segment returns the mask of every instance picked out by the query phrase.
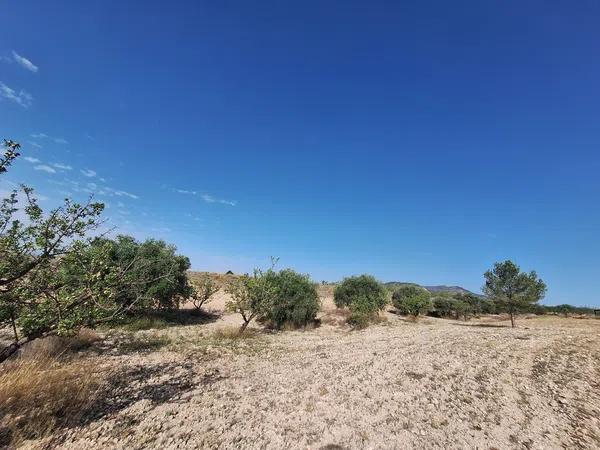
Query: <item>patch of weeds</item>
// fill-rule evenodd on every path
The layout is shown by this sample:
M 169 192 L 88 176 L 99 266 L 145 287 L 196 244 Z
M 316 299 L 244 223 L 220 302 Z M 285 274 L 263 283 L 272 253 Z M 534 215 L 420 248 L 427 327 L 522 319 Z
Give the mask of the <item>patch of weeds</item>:
M 165 336 L 132 336 L 131 339 L 125 341 L 119 344 L 119 350 L 121 353 L 142 352 L 147 352 L 156 351 L 172 343 L 171 337 Z
M 168 326 L 167 322 L 163 319 L 158 317 L 146 316 L 140 317 L 133 317 L 121 324 L 121 328 L 133 332 L 154 329 L 162 329 Z

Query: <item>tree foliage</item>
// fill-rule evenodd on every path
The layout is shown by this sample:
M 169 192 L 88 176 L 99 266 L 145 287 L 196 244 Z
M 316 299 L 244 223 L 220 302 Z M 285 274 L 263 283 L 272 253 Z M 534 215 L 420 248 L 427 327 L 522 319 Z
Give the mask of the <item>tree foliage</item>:
M 278 328 L 285 326 L 302 327 L 307 325 L 315 320 L 320 307 L 320 300 L 314 283 L 311 282 L 309 276 L 300 274 L 290 269 L 286 269 L 278 272 L 270 271 L 265 274 L 266 280 L 274 289 L 275 294 L 271 303 L 267 303 L 261 314 L 261 319 L 265 321 L 271 326 Z
M 9 325 L 13 332 L 13 343 L 0 351 L 0 362 L 5 360 L 25 343 L 50 334 L 66 334 L 75 332 L 79 327 L 110 320 L 150 299 L 162 306 L 169 303 L 174 295 L 184 293 L 187 285 L 185 270 L 190 266 L 187 258 L 174 256 L 174 249 L 160 241 L 149 241 L 140 245 L 131 238 L 120 238 L 115 241 L 94 236 L 102 222 L 100 218 L 104 205 L 91 199 L 82 204 L 66 199 L 61 206 L 45 213 L 39 205 L 31 188 L 22 185 L 20 190 L 14 190 L 0 202 L 0 326 Z M 18 155 L 19 144 L 4 140 L 4 153 L 0 158 L 0 174 L 4 174 Z
M 221 289 L 216 282 L 208 274 L 204 274 L 192 282 L 191 297 L 191 302 L 197 310 L 201 309 L 203 305 L 210 301 L 211 297 Z
M 521 310 L 530 308 L 545 296 L 546 288 L 546 284 L 537 275 L 535 271 L 527 273 L 521 271 L 518 265 L 509 260 L 503 262 L 495 263 L 493 268 L 485 272 L 485 284 L 483 288 L 484 293 L 501 308 L 505 308 L 510 314 L 512 328 L 515 326 L 514 318 L 514 314 Z
M 140 242 L 130 236 L 119 235 L 114 239 L 101 238 L 92 242 L 90 251 L 99 246 L 106 246 L 108 250 L 108 264 L 118 267 L 127 267 L 126 279 L 114 300 L 120 307 L 132 311 L 159 309 L 169 309 L 178 307 L 180 301 L 190 296 L 192 292 L 186 273 L 190 267 L 190 263 L 187 257 L 178 254 L 175 246 L 168 244 L 161 240 L 150 239 Z
M 392 304 L 397 308 L 400 313 L 414 316 L 415 317 L 428 312 L 432 308 L 431 295 L 426 289 L 417 286 L 407 285 L 395 290 L 392 296 Z
M 349 322 L 360 327 L 366 326 L 370 321 L 376 317 L 378 311 L 382 310 L 388 302 L 388 295 L 385 287 L 371 275 L 363 275 L 346 278 L 334 289 L 334 302 L 338 308 L 349 307 L 351 314 Z
M 274 302 L 276 295 L 276 289 L 268 280 L 268 274 L 274 270 L 272 268 L 265 272 L 259 269 L 255 269 L 253 275 L 244 275 L 229 282 L 226 289 L 231 298 L 226 304 L 226 309 L 231 312 L 239 313 L 242 317 L 243 323 L 239 331 L 241 335 L 253 319 L 260 316 L 263 312 L 269 309 L 270 305 Z

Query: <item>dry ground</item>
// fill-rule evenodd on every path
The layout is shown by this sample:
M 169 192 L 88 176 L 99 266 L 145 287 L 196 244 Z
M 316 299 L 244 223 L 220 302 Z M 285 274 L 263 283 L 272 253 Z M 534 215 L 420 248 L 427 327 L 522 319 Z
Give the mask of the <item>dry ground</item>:
M 253 332 L 243 341 L 228 338 L 227 327 L 240 325 L 238 316 L 223 314 L 225 299 L 223 293 L 206 307 L 216 315 L 211 323 L 136 332 L 133 336 L 112 332 L 88 352 L 98 371 L 111 371 L 109 392 L 78 427 L 60 430 L 47 440 L 25 442 L 23 447 L 84 449 L 97 448 L 139 449 L 212 448 L 307 448 L 311 449 L 396 448 L 532 448 L 600 448 L 600 320 L 547 317 L 518 320 L 519 329 L 510 329 L 507 322 L 491 318 L 466 322 L 427 318 L 415 324 L 386 312 L 387 321 L 362 331 L 350 331 L 333 307 L 329 290 L 323 289 L 323 326 L 310 330 L 273 333 Z

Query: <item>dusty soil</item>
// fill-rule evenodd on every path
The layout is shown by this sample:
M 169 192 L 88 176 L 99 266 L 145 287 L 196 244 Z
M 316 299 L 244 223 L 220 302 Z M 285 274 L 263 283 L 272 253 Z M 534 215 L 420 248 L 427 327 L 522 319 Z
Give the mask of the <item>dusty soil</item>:
M 537 448 L 600 448 L 600 320 L 548 317 L 517 320 L 518 329 L 511 329 L 508 322 L 490 318 L 465 322 L 426 318 L 415 324 L 387 311 L 386 321 L 362 331 L 350 331 L 332 304 L 330 293 L 324 289 L 322 325 L 312 330 L 269 333 L 256 331 L 240 341 L 215 332 L 241 323 L 238 316 L 223 313 L 225 298 L 222 294 L 207 306 L 216 316 L 210 323 L 138 332 L 133 336 L 140 345 L 124 347 L 119 344 L 133 337 L 112 333 L 88 355 L 98 361 L 98 370 L 111 370 L 109 393 L 79 427 L 61 431 L 45 441 L 29 442 L 24 446 L 78 449 L 103 448 L 133 449 L 152 448 L 269 448 L 349 449 L 360 448 Z

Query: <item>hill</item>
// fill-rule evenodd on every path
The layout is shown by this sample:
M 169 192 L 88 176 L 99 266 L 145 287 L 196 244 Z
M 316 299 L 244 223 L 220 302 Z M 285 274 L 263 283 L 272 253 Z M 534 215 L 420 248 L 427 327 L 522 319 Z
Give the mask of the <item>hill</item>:
M 416 283 L 404 282 L 400 282 L 394 281 L 384 283 L 385 286 L 391 289 L 407 285 L 418 286 L 422 287 L 426 289 L 432 293 L 447 292 L 456 293 L 471 294 L 482 298 L 481 294 L 474 293 L 462 287 L 458 286 L 437 285 L 429 286 L 422 286 Z

